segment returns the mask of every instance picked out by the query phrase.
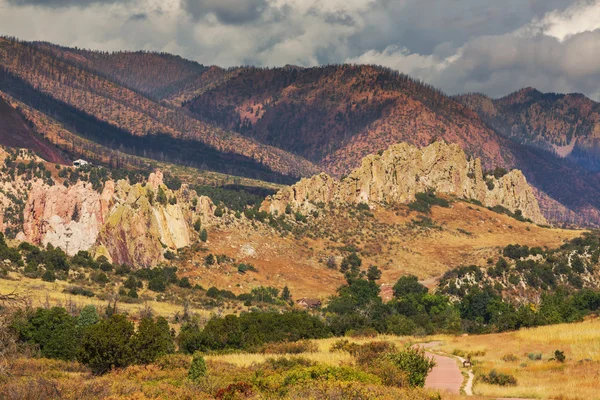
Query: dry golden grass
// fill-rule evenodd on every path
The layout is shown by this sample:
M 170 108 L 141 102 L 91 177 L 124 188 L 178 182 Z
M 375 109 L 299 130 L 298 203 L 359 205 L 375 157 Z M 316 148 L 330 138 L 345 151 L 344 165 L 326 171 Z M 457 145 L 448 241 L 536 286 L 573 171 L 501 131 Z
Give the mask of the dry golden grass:
M 440 345 L 432 348 L 451 355 L 456 349 L 466 353 L 480 352 L 485 355 L 474 357 L 476 374 L 487 373 L 492 369 L 515 376 L 518 382 L 516 387 L 504 387 L 486 384 L 477 380 L 474 387 L 475 396 L 468 398 L 473 399 L 506 397 L 512 398 L 561 399 L 600 399 L 600 319 L 593 319 L 580 323 L 549 326 L 501 334 L 480 335 L 455 337 L 442 335 L 422 338 L 402 337 L 386 335 L 365 339 L 345 338 L 351 342 L 362 344 L 376 340 L 384 340 L 394 343 L 399 348 L 413 343 L 422 342 L 440 341 Z M 339 365 L 353 363 L 353 358 L 345 352 L 330 353 L 331 345 L 340 338 L 331 338 L 314 341 L 319 347 L 316 353 L 305 353 L 300 356 L 320 363 Z M 228 354 L 230 355 L 208 356 L 207 360 L 225 362 L 241 367 L 246 367 L 263 362 L 273 355 L 257 354 Z M 555 350 L 564 351 L 567 359 L 564 364 L 547 360 L 553 356 Z M 542 353 L 543 359 L 539 361 L 533 361 L 528 358 L 529 353 Z M 444 395 L 443 399 L 455 400 L 467 398 L 463 396 Z M 507 354 L 515 354 L 517 361 L 502 361 Z
M 100 312 L 107 306 L 108 302 L 95 298 L 90 298 L 82 296 L 75 296 L 62 291 L 71 284 L 63 281 L 47 282 L 38 279 L 33 279 L 20 276 L 14 280 L 0 279 L 0 293 L 8 293 L 16 291 L 27 296 L 32 307 L 58 306 L 66 307 L 73 304 L 77 309 L 89 304 L 95 305 Z M 162 302 L 150 300 L 143 303 L 136 303 L 132 304 L 119 302 L 117 304 L 118 311 L 126 313 L 134 318 L 136 317 L 147 308 L 150 308 L 155 315 L 164 317 L 168 319 L 177 313 L 182 314 L 184 306 L 167 302 Z M 194 307 L 190 307 L 188 312 L 197 314 L 201 316 L 210 317 L 215 310 L 208 310 Z M 146 293 L 152 295 L 151 291 L 144 291 L 139 294 Z
M 467 352 L 484 352 L 486 355 L 474 357 L 476 373 L 487 373 L 492 369 L 515 376 L 519 385 L 512 387 L 504 387 L 476 382 L 474 389 L 475 394 L 484 396 L 533 398 L 546 399 L 600 399 L 600 319 L 591 319 L 580 323 L 556 325 L 522 330 L 517 332 L 487 335 L 459 337 L 449 337 L 443 336 L 432 338 L 444 342 L 439 348 L 449 354 L 456 350 Z M 555 350 L 563 350 L 567 358 L 564 364 L 548 360 L 553 357 Z M 531 353 L 542 354 L 542 360 L 532 360 L 527 356 Z M 511 353 L 517 357 L 516 361 L 504 361 L 503 357 Z

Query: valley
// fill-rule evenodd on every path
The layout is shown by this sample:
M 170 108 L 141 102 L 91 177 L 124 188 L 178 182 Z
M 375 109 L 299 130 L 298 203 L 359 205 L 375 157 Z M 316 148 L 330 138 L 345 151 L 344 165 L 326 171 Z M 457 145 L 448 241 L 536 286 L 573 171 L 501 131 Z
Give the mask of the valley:
M 384 399 L 430 400 L 479 398 L 595 399 L 600 362 L 597 328 L 600 306 L 600 181 L 597 158 L 597 103 L 583 95 L 542 93 L 530 87 L 498 99 L 479 94 L 452 96 L 401 72 L 373 65 L 334 64 L 315 67 L 222 67 L 205 65 L 170 54 L 141 51 L 102 52 L 0 36 L 0 399 Z M 454 374 L 451 393 L 438 390 L 442 366 Z M 468 369 L 453 363 L 470 360 Z

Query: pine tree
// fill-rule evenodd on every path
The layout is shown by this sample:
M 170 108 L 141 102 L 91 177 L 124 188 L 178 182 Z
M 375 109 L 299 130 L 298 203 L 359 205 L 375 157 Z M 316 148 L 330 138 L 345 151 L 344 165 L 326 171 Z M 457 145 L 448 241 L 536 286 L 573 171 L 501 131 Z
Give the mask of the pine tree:
M 290 300 L 291 298 L 291 294 L 288 287 L 286 286 L 285 286 L 282 291 L 281 298 L 286 301 Z
M 86 305 L 81 311 L 77 323 L 78 327 L 85 327 L 96 324 L 99 320 L 99 316 L 96 309 L 95 305 Z
M 206 229 L 202 229 L 202 231 L 200 233 L 200 239 L 202 242 L 206 242 L 208 238 L 208 235 Z
M 197 381 L 201 378 L 207 375 L 207 369 L 205 361 L 201 354 L 195 353 L 193 357 L 191 365 L 188 372 L 188 378 L 193 381 Z

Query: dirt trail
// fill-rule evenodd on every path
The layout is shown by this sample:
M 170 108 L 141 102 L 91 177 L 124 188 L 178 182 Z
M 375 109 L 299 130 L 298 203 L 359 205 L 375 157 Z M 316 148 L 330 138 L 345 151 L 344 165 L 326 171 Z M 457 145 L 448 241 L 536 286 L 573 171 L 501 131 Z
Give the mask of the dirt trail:
M 442 356 L 437 354 L 426 352 L 427 356 L 433 358 L 436 364 L 426 379 L 425 387 L 427 388 L 450 392 L 450 393 L 459 394 L 464 379 L 455 359 L 450 357 Z
M 459 357 L 445 356 L 429 352 L 425 352 L 427 356 L 433 358 L 436 364 L 426 379 L 425 388 L 434 389 L 459 395 L 464 379 L 459 366 L 456 361 L 464 362 L 466 359 Z M 471 369 L 467 370 L 468 378 L 464 387 L 464 391 L 467 396 L 473 396 L 473 389 L 474 375 Z M 435 341 L 433 342 L 419 344 L 418 346 L 426 350 L 436 347 L 442 343 Z M 529 400 L 520 398 L 498 398 L 497 400 Z

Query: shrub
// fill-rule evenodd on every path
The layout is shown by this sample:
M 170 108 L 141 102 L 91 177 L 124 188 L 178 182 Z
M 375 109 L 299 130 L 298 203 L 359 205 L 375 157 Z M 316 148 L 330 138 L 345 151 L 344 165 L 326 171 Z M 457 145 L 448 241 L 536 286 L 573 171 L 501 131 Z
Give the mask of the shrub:
M 370 211 L 370 208 L 368 204 L 363 202 L 359 203 L 356 206 L 358 210 L 365 211 Z
M 190 281 L 188 277 L 184 277 L 180 279 L 179 283 L 178 283 L 180 287 L 185 288 L 191 288 L 192 286 Z
M 207 231 L 206 229 L 202 229 L 199 236 L 201 241 L 204 242 L 206 242 L 208 240 L 208 236 Z
M 166 283 L 164 277 L 163 277 L 158 276 L 151 279 L 148 284 L 148 289 L 153 291 L 156 292 L 164 292 L 166 289 Z
M 84 331 L 78 356 L 79 361 L 89 366 L 94 374 L 104 374 L 114 368 L 123 368 L 133 363 L 134 357 L 131 344 L 131 340 L 134 334 L 134 325 L 123 315 L 114 314 L 110 318 L 100 321 L 98 324 L 87 327 Z
M 80 327 L 85 327 L 90 326 L 96 324 L 99 320 L 99 316 L 96 309 L 95 305 L 86 305 L 81 311 L 78 319 L 76 324 Z
M 215 258 L 213 254 L 208 254 L 205 258 L 205 264 L 209 266 L 214 265 L 215 263 Z
M 562 363 L 564 363 L 566 359 L 566 358 L 563 351 L 557 350 L 554 353 L 554 359 L 559 362 Z
M 392 343 L 384 341 L 376 341 L 361 345 L 353 346 L 349 347 L 349 352 L 356 358 L 358 365 L 367 365 L 372 363 L 383 355 L 395 352 L 397 347 Z
M 262 347 L 260 352 L 264 354 L 292 354 L 313 353 L 318 351 L 318 347 L 316 343 L 305 340 L 294 342 L 290 342 L 272 343 L 266 344 Z
M 426 213 L 430 213 L 431 209 L 431 206 L 436 205 L 442 207 L 449 208 L 450 204 L 447 200 L 440 198 L 436 196 L 434 190 L 428 190 L 427 192 L 419 193 L 415 194 L 415 201 L 414 201 L 408 205 L 409 209 L 419 212 Z
M 502 386 L 516 386 L 517 382 L 516 378 L 509 374 L 500 373 L 493 369 L 486 375 L 482 375 L 482 379 L 485 383 L 497 385 Z
M 435 365 L 434 361 L 426 356 L 424 350 L 419 348 L 410 348 L 400 352 L 388 355 L 389 360 L 402 371 L 407 374 L 408 382 L 411 387 L 424 387 L 426 377 Z
M 373 338 L 377 337 L 378 333 L 374 328 L 366 327 L 368 328 L 363 328 L 353 329 L 346 332 L 346 336 L 354 338 Z
M 82 287 L 76 286 L 69 286 L 62 291 L 73 295 L 79 295 L 87 297 L 93 297 L 96 295 L 92 291 Z
M 146 317 L 141 320 L 136 333 L 132 340 L 132 347 L 135 357 L 136 362 L 140 364 L 149 364 L 155 361 L 159 357 L 174 352 L 174 347 L 168 323 L 165 318 L 159 316 L 156 320 Z
M 349 351 L 350 342 L 346 339 L 339 339 L 332 344 L 329 350 L 330 352 L 334 352 Z
M 51 270 L 46 270 L 42 276 L 42 280 L 48 282 L 54 282 L 56 279 L 55 273 Z
M 98 273 L 93 273 L 91 276 L 92 281 L 93 281 L 101 285 L 104 285 L 109 282 L 109 279 L 105 273 L 101 272 L 96 272 Z
M 299 367 L 307 367 L 317 365 L 314 361 L 301 357 L 278 357 L 276 358 L 269 358 L 265 361 L 265 365 L 274 370 L 284 371 L 288 371 L 294 368 Z
M 48 358 L 53 358 L 65 360 L 71 360 L 75 359 L 77 352 L 77 332 L 76 319 L 68 314 L 64 308 L 60 307 L 54 307 L 49 309 L 38 308 L 35 313 L 29 317 L 26 324 L 22 327 L 17 328 L 21 340 L 38 345 L 42 356 Z
M 195 353 L 193 356 L 192 362 L 188 371 L 188 379 L 193 381 L 197 381 L 207 375 L 207 367 L 205 361 L 203 357 L 200 353 Z
M 541 360 L 542 358 L 542 354 L 540 353 L 529 353 L 528 356 L 529 359 L 533 361 L 537 360 Z
M 507 354 L 502 357 L 502 360 L 506 362 L 514 362 L 518 361 L 518 357 L 515 355 L 511 353 L 509 354 Z
M 237 382 L 229 385 L 225 388 L 219 389 L 214 397 L 218 400 L 232 400 L 240 398 L 248 398 L 252 396 L 252 385 L 246 382 Z

